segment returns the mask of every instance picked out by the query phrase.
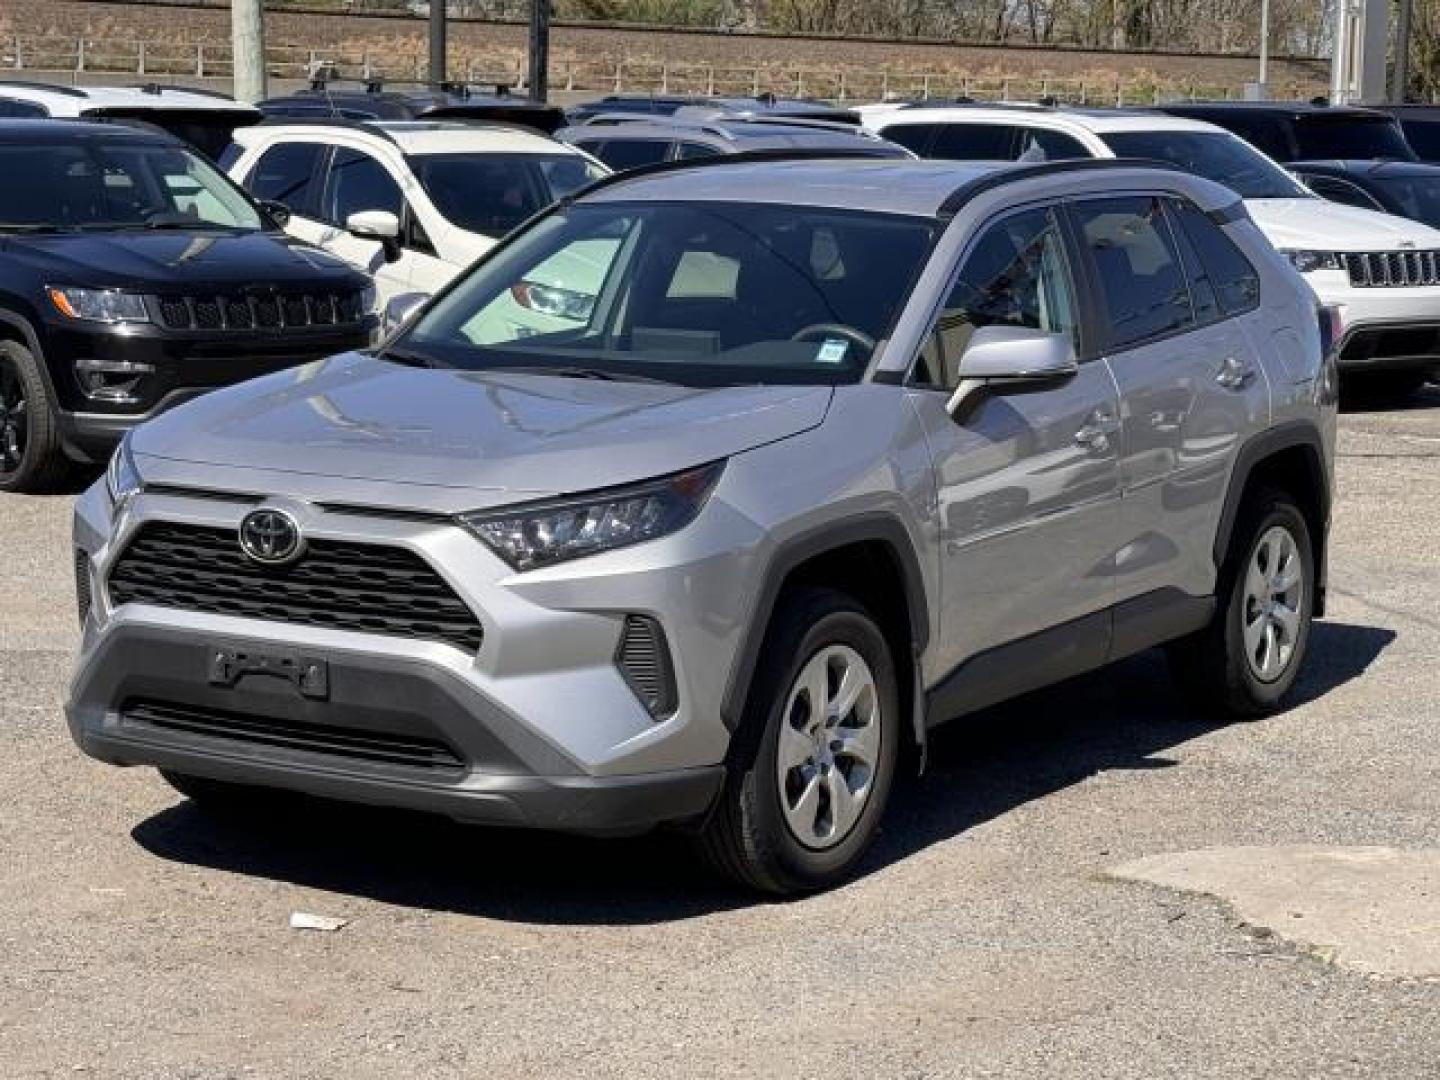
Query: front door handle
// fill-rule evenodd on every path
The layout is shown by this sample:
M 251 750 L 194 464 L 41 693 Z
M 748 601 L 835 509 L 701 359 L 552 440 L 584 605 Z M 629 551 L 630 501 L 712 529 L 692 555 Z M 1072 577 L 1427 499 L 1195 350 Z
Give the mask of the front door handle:
M 1255 372 L 1252 366 L 1232 356 L 1225 359 L 1215 377 L 1215 381 L 1225 389 L 1234 390 L 1244 389 L 1255 378 Z

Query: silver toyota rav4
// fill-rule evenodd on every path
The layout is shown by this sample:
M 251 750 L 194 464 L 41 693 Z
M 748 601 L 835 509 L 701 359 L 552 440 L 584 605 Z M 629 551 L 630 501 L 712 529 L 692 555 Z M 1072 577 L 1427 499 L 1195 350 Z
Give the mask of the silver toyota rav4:
M 1306 286 L 1256 230 L 1234 193 L 1199 178 L 1115 161 L 992 166 L 940 162 L 728 159 L 613 177 L 533 221 L 435 299 L 374 355 L 348 354 L 212 394 L 136 430 L 76 509 L 74 554 L 85 638 L 67 709 L 73 736 L 86 753 L 115 765 L 152 765 L 197 801 L 256 799 L 268 788 L 431 810 L 469 821 L 607 833 L 683 825 L 717 865 L 753 887 L 782 893 L 825 887 L 852 870 L 876 831 L 900 761 L 920 761 L 933 724 L 1164 643 L 1188 696 L 1215 715 L 1273 710 L 1294 682 L 1324 598 L 1336 383 L 1323 316 Z

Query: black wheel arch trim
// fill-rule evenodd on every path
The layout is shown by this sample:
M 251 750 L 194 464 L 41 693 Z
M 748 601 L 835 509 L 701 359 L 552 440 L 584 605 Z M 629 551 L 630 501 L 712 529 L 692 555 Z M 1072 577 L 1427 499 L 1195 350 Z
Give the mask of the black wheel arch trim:
M 854 544 L 872 541 L 884 542 L 896 558 L 905 589 L 913 655 L 910 662 L 917 663 L 930 638 L 929 607 L 920 561 L 909 533 L 898 518 L 887 512 L 870 512 L 807 530 L 785 541 L 766 564 L 755 604 L 750 614 L 738 653 L 731 669 L 721 707 L 722 722 L 731 733 L 738 729 L 764 641 L 780 593 L 792 572 L 811 559 Z
M 1241 446 L 1231 476 L 1217 528 L 1212 555 L 1217 570 L 1223 565 L 1230 546 L 1243 497 L 1256 467 L 1266 460 L 1284 451 L 1301 448 L 1312 452 L 1319 476 L 1321 534 L 1312 538 L 1316 562 L 1317 592 L 1314 610 L 1317 615 L 1323 615 L 1327 574 L 1328 527 L 1331 513 L 1333 480 L 1320 429 L 1312 420 L 1298 419 L 1285 422 L 1252 437 Z
M 0 307 L 0 323 L 18 331 L 24 340 L 25 346 L 34 358 L 51 400 L 58 404 L 56 389 L 39 337 L 31 320 L 9 308 Z

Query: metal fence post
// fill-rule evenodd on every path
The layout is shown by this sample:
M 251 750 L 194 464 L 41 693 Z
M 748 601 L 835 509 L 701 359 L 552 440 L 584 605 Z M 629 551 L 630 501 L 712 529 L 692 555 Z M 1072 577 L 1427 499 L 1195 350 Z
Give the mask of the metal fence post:
M 196 45 L 196 76 L 203 78 L 205 75 L 205 53 L 203 43 Z
M 86 58 L 85 45 L 85 39 L 83 36 L 77 39 L 76 50 L 76 56 L 75 71 L 80 72 L 85 71 L 85 62 Z
M 760 76 L 759 67 L 752 69 L 752 92 L 751 96 L 759 98 L 760 90 Z
M 660 92 L 663 94 L 669 94 L 669 64 L 662 64 L 661 73 L 661 83 Z
M 137 43 L 137 75 L 146 75 L 147 44 L 143 39 Z
M 623 61 L 616 61 L 614 77 L 613 83 L 614 92 L 619 93 L 623 90 Z

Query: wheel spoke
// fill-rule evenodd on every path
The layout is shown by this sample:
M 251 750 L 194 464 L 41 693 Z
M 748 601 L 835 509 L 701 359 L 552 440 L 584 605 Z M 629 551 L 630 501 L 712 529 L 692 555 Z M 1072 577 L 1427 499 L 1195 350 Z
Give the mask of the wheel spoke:
M 855 708 L 861 697 L 871 685 L 869 673 L 855 664 L 847 664 L 836 692 L 827 711 L 843 722 Z
M 828 692 L 828 666 L 826 654 L 822 652 L 813 657 L 802 672 L 800 678 L 800 689 L 805 696 L 809 713 L 809 724 L 823 723 Z
M 800 824 L 802 828 L 808 830 L 807 839 L 814 839 L 818 831 L 818 818 L 822 778 L 818 771 L 811 774 L 800 794 L 788 808 L 788 813 L 792 821 Z
M 837 768 L 832 768 L 823 777 L 829 799 L 830 816 L 833 834 L 836 839 L 845 836 L 858 817 L 862 803 L 850 789 L 846 776 Z
M 1263 641 L 1266 629 L 1269 623 L 1268 619 L 1262 615 L 1256 615 L 1243 627 L 1243 635 L 1248 654 L 1253 658 L 1257 658 Z M 1258 658 L 1255 663 L 1259 663 Z
M 1269 581 L 1268 576 L 1261 562 L 1261 552 L 1257 551 L 1256 556 L 1252 560 L 1246 575 L 1245 590 L 1245 596 L 1247 600 L 1258 601 L 1263 600 L 1269 593 Z
M 1270 674 L 1278 664 L 1278 631 L 1274 622 L 1268 619 L 1265 622 L 1264 639 L 1260 663 L 1260 669 L 1263 674 Z
M 1293 554 L 1283 563 L 1275 582 L 1275 592 L 1282 594 L 1287 594 L 1301 583 L 1301 576 L 1300 561 L 1296 554 Z
M 804 764 L 811 759 L 815 748 L 814 740 L 794 727 L 788 718 L 781 725 L 778 753 L 780 768 L 786 772 Z
M 1277 602 L 1272 612 L 1272 621 L 1282 633 L 1283 640 L 1287 643 L 1294 643 L 1297 639 L 1300 626 L 1300 616 L 1298 611 Z
M 850 759 L 863 765 L 867 768 L 873 769 L 878 759 L 879 745 L 879 728 L 873 723 L 868 723 L 858 727 L 846 727 L 839 729 L 838 736 L 834 742 L 835 748 L 833 752 L 836 758 Z

